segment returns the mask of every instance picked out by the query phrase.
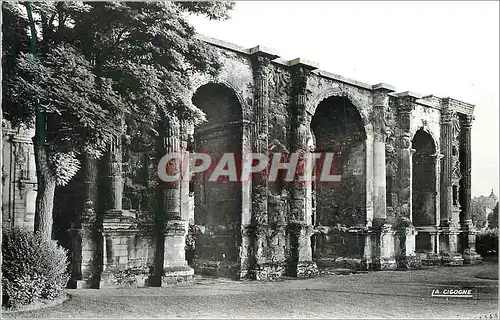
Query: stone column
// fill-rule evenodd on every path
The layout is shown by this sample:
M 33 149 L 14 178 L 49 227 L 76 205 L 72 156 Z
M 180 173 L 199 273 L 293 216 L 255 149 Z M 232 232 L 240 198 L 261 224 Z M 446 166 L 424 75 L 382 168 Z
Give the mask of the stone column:
M 254 173 L 251 178 L 251 191 L 252 199 L 251 222 L 251 230 L 255 233 L 251 236 L 250 261 L 251 277 L 258 280 L 268 278 L 268 274 L 274 266 L 264 266 L 269 262 L 264 253 L 265 247 L 267 247 L 268 217 L 268 188 L 267 169 L 258 173 Z M 269 87 L 271 60 L 278 56 L 260 46 L 251 49 L 252 57 L 252 63 L 254 78 L 254 117 L 252 125 L 252 152 L 263 154 L 268 154 L 269 104 Z
M 385 141 L 385 113 L 389 103 L 389 93 L 394 91 L 391 86 L 384 84 L 378 84 L 374 86 L 373 99 L 373 182 L 373 194 L 374 216 L 374 220 L 380 220 L 385 224 L 386 214 L 386 174 Z
M 108 171 L 108 175 L 110 191 L 109 196 L 110 194 L 109 212 L 107 213 L 114 214 L 120 214 L 122 209 L 123 184 L 122 169 L 122 137 L 120 133 L 112 138 L 109 147 Z
M 462 123 L 462 132 L 463 138 L 461 150 L 462 162 L 461 161 L 462 167 L 463 180 L 462 189 L 462 194 L 461 205 L 464 212 L 463 218 L 463 222 L 467 223 L 469 220 L 472 224 L 471 207 L 470 209 L 471 203 L 471 129 L 473 118 L 471 115 L 467 115 L 465 119 Z
M 288 266 L 290 275 L 300 277 L 316 275 L 318 272 L 316 264 L 312 261 L 311 238 L 313 231 L 312 225 L 306 223 L 306 217 L 312 213 L 306 211 L 306 193 L 308 189 L 305 181 L 299 181 L 298 176 L 302 174 L 296 171 L 296 176 L 291 186 L 290 210 L 288 220 L 288 229 L 290 252 L 289 262 Z M 306 110 L 307 92 L 307 80 L 310 73 L 316 67 L 297 58 L 291 62 L 293 80 L 292 97 L 293 108 L 292 129 L 292 151 L 300 155 L 297 163 L 302 163 L 307 157 L 308 146 L 307 141 L 310 123 Z
M 415 151 L 412 147 L 411 134 L 411 114 L 413 110 L 415 101 L 421 97 L 411 92 L 406 92 L 397 94 L 397 123 L 396 152 L 398 160 L 397 183 L 398 206 L 397 219 L 402 222 L 406 220 L 410 222 L 400 231 L 405 236 L 404 255 L 399 262 L 400 266 L 406 268 L 412 268 L 415 262 L 415 238 L 417 233 L 412 222 L 412 176 L 413 172 L 412 158 Z
M 411 139 L 410 129 L 411 121 L 411 113 L 413 109 L 413 104 L 416 98 L 411 96 L 403 96 L 398 99 L 398 112 L 399 135 L 397 143 L 397 151 L 399 160 L 398 173 L 398 184 L 399 188 L 398 193 L 398 202 L 402 210 L 404 216 L 412 221 L 412 156 L 415 150 L 411 148 Z
M 194 207 L 192 206 L 193 196 L 190 192 L 190 179 L 191 171 L 190 173 L 189 163 L 183 163 L 182 172 L 183 176 L 180 187 L 181 209 L 181 215 L 182 219 L 194 223 Z M 193 150 L 194 132 L 194 126 L 192 122 L 186 120 L 181 122 L 181 134 L 180 149 L 183 157 L 183 161 L 189 161 L 189 154 L 195 150 Z
M 441 190 L 440 191 L 441 185 L 441 159 L 445 156 L 439 153 L 435 154 L 430 156 L 434 164 L 435 176 L 435 192 L 434 190 L 435 195 L 434 199 L 435 215 L 435 225 L 437 228 L 440 224 L 441 220 L 441 194 L 440 196 Z
M 450 225 L 452 216 L 452 175 L 453 161 L 452 157 L 453 135 L 453 125 L 452 121 L 453 113 L 450 109 L 444 109 L 441 113 L 441 151 L 443 155 L 441 170 L 441 186 L 440 191 L 441 195 L 440 199 L 441 203 L 440 218 L 441 220 L 440 225 L 446 227 Z
M 109 198 L 105 199 L 106 209 L 102 218 L 98 223 L 100 231 L 99 240 L 99 259 L 102 265 L 102 272 L 98 283 L 99 288 L 112 288 L 121 286 L 116 281 L 116 271 L 128 268 L 128 252 L 125 245 L 122 242 L 127 240 L 129 232 L 135 227 L 135 217 L 127 216 L 122 206 L 123 188 L 123 178 L 122 165 L 123 153 L 122 138 L 126 128 L 123 118 L 121 116 L 122 126 L 120 132 L 113 136 L 109 144 L 107 163 L 108 173 L 108 182 L 109 190 L 107 194 Z
M 98 177 L 97 160 L 85 152 L 83 160 L 82 167 L 84 175 L 84 198 L 81 215 L 77 217 L 75 222 L 69 231 L 72 236 L 73 249 L 72 252 L 72 271 L 70 283 L 70 287 L 79 289 L 86 288 L 98 288 L 97 279 L 99 261 L 98 252 L 99 238 L 97 224 L 97 187 Z
M 435 195 L 434 199 L 435 215 L 435 232 L 430 233 L 430 239 L 432 251 L 433 254 L 439 254 L 440 250 L 440 245 L 438 240 L 439 236 L 439 228 L 441 221 L 441 187 L 441 162 L 444 155 L 439 153 L 430 156 L 434 162 L 435 174 Z
M 463 171 L 462 197 L 461 201 L 463 211 L 464 210 L 463 220 L 461 227 L 464 239 L 463 242 L 464 243 L 463 254 L 464 263 L 469 264 L 477 263 L 482 260 L 481 256 L 477 254 L 475 242 L 476 235 L 476 231 L 472 221 L 471 202 L 471 132 L 472 122 L 474 119 L 472 115 L 466 115 L 464 120 L 462 123 L 462 129 L 463 139 L 461 151 Z
M 180 215 L 183 220 L 187 221 L 188 231 L 187 230 L 186 249 L 186 260 L 191 266 L 194 261 L 194 253 L 195 247 L 194 236 L 195 238 L 194 229 L 194 193 L 190 189 L 191 183 L 192 185 L 189 161 L 190 152 L 194 152 L 194 125 L 191 121 L 183 120 L 181 123 L 181 136 L 180 147 L 183 158 L 182 169 L 182 178 L 180 188 Z
M 168 183 L 163 181 L 159 183 L 159 193 L 160 209 L 158 222 L 164 225 L 163 267 L 163 274 L 161 283 L 162 287 L 181 282 L 193 283 L 194 270 L 188 266 L 185 257 L 185 241 L 187 233 L 188 222 L 182 217 L 181 210 L 181 180 Z M 178 119 L 171 117 L 162 121 L 160 136 L 159 150 L 164 150 L 163 155 L 170 153 L 181 153 L 180 128 L 180 123 Z M 181 170 L 181 163 L 172 161 L 172 174 Z
M 458 247 L 459 217 L 460 207 L 458 203 L 454 204 L 454 198 L 453 185 L 458 186 L 458 182 L 460 178 L 460 173 L 456 171 L 455 167 L 459 156 L 459 150 L 454 146 L 460 130 L 457 114 L 451 108 L 449 99 L 443 99 L 441 115 L 441 151 L 443 155 L 441 181 L 441 210 L 440 214 L 441 222 L 438 229 L 439 239 L 438 243 L 440 252 L 439 253 L 442 257 L 444 263 L 453 265 L 462 264 L 463 259 L 460 254 L 457 254 Z
M 374 155 L 373 148 L 373 124 L 368 124 L 365 128 L 367 138 L 365 142 L 366 166 L 366 184 L 365 188 L 366 192 L 366 200 L 365 204 L 366 212 L 366 224 L 367 230 L 365 234 L 364 245 L 363 264 L 365 269 L 370 269 L 373 264 L 373 258 L 376 250 L 373 250 L 373 247 L 376 243 L 375 239 L 376 235 L 372 229 L 374 217 L 373 190 L 373 171 L 374 167 L 373 162 Z
M 385 113 L 389 105 L 389 93 L 394 91 L 391 86 L 384 84 L 378 84 L 374 86 L 373 99 L 373 198 L 373 205 L 374 209 L 373 216 L 373 223 L 374 231 L 379 234 L 377 255 L 374 262 L 376 268 L 385 269 L 394 269 L 396 265 L 394 249 L 394 233 L 392 229 L 392 225 L 387 223 L 386 206 L 386 180 L 385 121 Z

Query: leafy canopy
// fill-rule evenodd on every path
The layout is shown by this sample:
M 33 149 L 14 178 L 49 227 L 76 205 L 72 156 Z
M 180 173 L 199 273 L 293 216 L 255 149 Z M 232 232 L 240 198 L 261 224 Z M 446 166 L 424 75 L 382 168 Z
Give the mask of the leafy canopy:
M 38 56 L 34 58 L 29 49 L 30 35 L 25 6 L 21 3 L 2 3 L 3 23 L 2 27 L 3 37 L 2 63 L 3 67 L 3 99 L 2 106 L 5 117 L 15 125 L 21 123 L 33 127 L 36 107 L 40 107 L 46 118 L 46 141 L 55 172 L 62 162 L 54 159 L 74 158 L 83 151 L 99 156 L 105 151 L 106 143 L 121 130 L 123 120 L 133 135 L 155 125 L 160 118 L 174 115 L 184 119 L 202 119 L 204 114 L 185 98 L 190 86 L 189 77 L 193 72 L 216 73 L 220 67 L 215 55 L 209 47 L 195 37 L 195 30 L 186 20 L 187 14 L 200 14 L 212 19 L 226 19 L 234 3 L 226 2 L 36 2 L 32 5 L 38 37 Z M 60 184 L 69 181 L 66 176 Z

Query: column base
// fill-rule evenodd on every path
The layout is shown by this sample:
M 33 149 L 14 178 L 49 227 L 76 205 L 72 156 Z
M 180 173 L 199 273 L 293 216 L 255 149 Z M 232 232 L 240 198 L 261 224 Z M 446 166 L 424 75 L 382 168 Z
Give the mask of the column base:
M 432 253 L 418 253 L 417 256 L 420 260 L 422 264 L 422 266 L 437 266 L 442 265 L 442 261 L 443 261 L 442 257 L 440 254 Z
M 421 259 L 417 256 L 405 256 L 397 259 L 397 269 L 400 270 L 416 270 L 421 269 L 422 265 L 422 263 Z
M 379 256 L 373 259 L 373 266 L 375 270 L 397 270 L 397 263 L 395 257 L 395 241 L 394 243 L 395 232 L 393 229 L 391 224 L 383 223 L 385 224 L 380 225 L 379 241 L 378 246 L 379 250 Z
M 111 289 L 134 288 L 141 288 L 148 287 L 148 275 L 140 275 L 125 277 L 125 279 L 120 279 L 119 277 L 107 275 L 107 276 L 102 277 L 99 283 L 99 289 Z
M 101 276 L 99 283 L 99 288 L 102 289 L 132 288 L 140 288 L 149 286 L 148 280 L 150 272 L 147 266 L 142 267 L 116 268 L 110 268 L 104 271 Z
M 314 259 L 319 269 L 331 269 L 342 268 L 354 270 L 367 270 L 369 265 L 371 265 L 372 261 L 365 258 L 340 257 L 334 258 L 326 258 L 320 257 L 322 258 L 316 258 Z
M 454 254 L 449 254 L 445 253 L 443 254 L 442 255 L 442 264 L 445 266 L 460 266 L 464 264 L 464 260 L 461 254 L 456 253 Z
M 297 263 L 296 271 L 297 269 L 296 277 L 299 278 L 303 278 L 314 277 L 318 275 L 319 273 L 318 268 L 315 262 L 313 261 L 302 261 Z
M 286 263 L 264 263 L 256 266 L 248 272 L 247 277 L 253 280 L 262 281 L 273 281 L 281 279 L 286 273 Z
M 241 267 L 240 263 L 236 262 L 221 261 L 209 260 L 203 260 L 199 261 L 196 261 L 192 264 L 197 273 L 209 276 L 218 277 L 228 278 L 237 280 L 242 279 L 242 272 L 240 271 Z
M 463 260 L 463 264 L 478 264 L 482 263 L 482 257 L 477 252 L 470 250 L 466 250 L 462 255 Z
M 80 228 L 73 228 L 69 230 L 72 238 L 73 248 L 71 259 L 71 277 L 67 286 L 68 288 L 77 289 L 98 288 L 100 262 L 98 257 L 99 253 L 99 242 L 98 235 L 93 224 L 87 223 L 81 223 Z
M 374 258 L 372 262 L 373 269 L 380 271 L 391 270 L 396 270 L 398 266 L 395 258 Z
M 161 287 L 165 287 L 177 285 L 190 285 L 194 284 L 194 269 L 188 266 L 184 266 L 180 267 L 170 267 L 164 268 L 164 273 L 161 278 Z

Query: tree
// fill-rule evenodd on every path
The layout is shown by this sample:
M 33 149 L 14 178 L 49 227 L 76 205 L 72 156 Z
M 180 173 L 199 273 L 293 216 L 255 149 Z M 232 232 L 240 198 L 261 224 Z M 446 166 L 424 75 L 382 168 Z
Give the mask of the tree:
M 492 212 L 489 214 L 488 219 L 488 227 L 492 229 L 497 228 L 498 228 L 498 206 L 499 208 L 498 201 Z
M 481 229 L 485 227 L 486 223 L 486 212 L 484 208 L 476 201 L 472 200 L 470 206 L 472 220 L 476 228 Z
M 124 120 L 132 132 L 155 124 L 161 118 L 174 116 L 185 119 L 203 119 L 203 113 L 184 98 L 190 86 L 189 75 L 195 72 L 216 73 L 220 67 L 215 55 L 209 47 L 195 37 L 195 30 L 186 22 L 185 13 L 205 15 L 211 19 L 226 19 L 234 4 L 229 2 L 70 2 L 32 3 L 37 32 L 38 57 L 29 53 L 29 36 L 26 9 L 21 3 L 2 3 L 4 41 L 2 54 L 3 74 L 3 98 L 2 107 L 5 117 L 16 125 L 33 126 L 37 106 L 43 112 L 44 128 L 36 128 L 34 143 L 38 183 L 35 218 L 35 229 L 47 237 L 51 236 L 53 202 L 56 185 L 65 185 L 79 169 L 79 156 L 83 153 L 99 158 L 106 150 L 108 141 L 120 132 Z

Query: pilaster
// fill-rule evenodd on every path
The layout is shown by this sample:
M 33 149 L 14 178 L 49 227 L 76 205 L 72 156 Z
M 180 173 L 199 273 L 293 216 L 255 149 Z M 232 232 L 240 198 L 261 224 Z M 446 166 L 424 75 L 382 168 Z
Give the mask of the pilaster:
M 410 131 L 411 127 L 411 114 L 413 110 L 415 101 L 420 97 L 416 95 L 408 92 L 398 94 L 397 104 L 398 130 L 396 149 L 399 161 L 398 170 L 398 184 L 399 188 L 398 193 L 398 203 L 402 210 L 404 217 L 409 218 L 412 222 L 412 157 L 415 150 L 411 148 L 412 144 Z
M 268 135 L 269 123 L 269 88 L 271 61 L 278 57 L 268 49 L 259 46 L 254 48 L 250 49 L 252 56 L 252 64 L 254 76 L 254 117 L 252 125 L 252 152 L 262 154 L 267 154 L 269 141 Z M 268 219 L 268 187 L 267 170 L 266 169 L 257 173 L 253 173 L 251 179 L 251 190 L 252 204 L 251 221 L 252 231 L 250 235 L 253 239 L 248 239 L 251 243 L 249 264 L 251 276 L 259 279 L 267 277 L 263 271 L 263 265 L 267 265 L 269 261 L 264 252 L 267 245 Z M 245 265 L 244 260 L 241 264 Z
M 312 261 L 311 238 L 313 233 L 311 224 L 306 222 L 308 217 L 311 213 L 306 211 L 306 205 L 308 188 L 305 181 L 299 181 L 298 176 L 303 173 L 297 170 L 295 178 L 291 186 L 290 210 L 288 220 L 288 232 L 290 252 L 289 263 L 289 274 L 299 277 L 316 275 L 318 273 L 316 264 Z M 296 152 L 299 156 L 297 168 L 301 168 L 305 162 L 308 150 L 307 141 L 310 124 L 310 118 L 306 111 L 307 93 L 307 84 L 308 78 L 312 70 L 317 68 L 314 64 L 304 61 L 299 58 L 291 61 L 292 75 L 293 79 L 292 96 L 293 111 L 292 124 L 292 152 Z
M 452 219 L 453 200 L 452 193 L 452 173 L 453 159 L 452 155 L 453 141 L 453 112 L 448 108 L 442 109 L 441 118 L 441 151 L 443 155 L 441 170 L 441 217 L 441 225 L 445 226 L 449 225 Z

